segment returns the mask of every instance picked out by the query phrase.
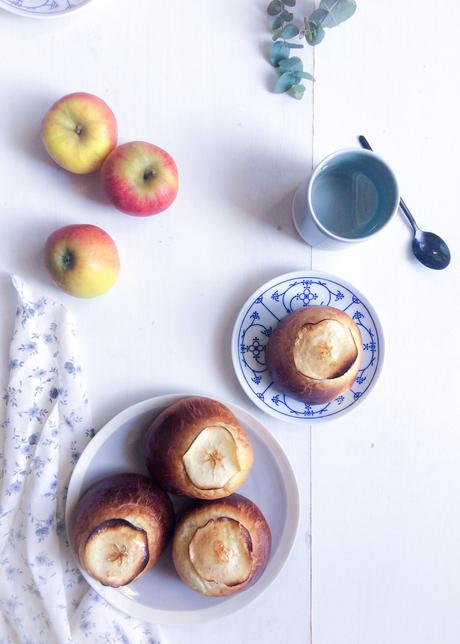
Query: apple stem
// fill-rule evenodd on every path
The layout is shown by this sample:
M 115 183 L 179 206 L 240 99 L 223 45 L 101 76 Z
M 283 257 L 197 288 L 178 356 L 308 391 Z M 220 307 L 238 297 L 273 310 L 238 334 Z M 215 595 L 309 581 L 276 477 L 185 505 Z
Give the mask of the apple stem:
M 74 263 L 74 257 L 73 253 L 69 250 L 66 250 L 63 255 L 62 257 L 62 261 L 64 269 L 65 270 L 72 268 Z
M 80 135 L 83 131 L 83 126 L 82 126 L 79 124 L 77 124 L 76 128 L 75 126 L 75 131 L 77 135 Z
M 144 181 L 148 181 L 152 179 L 156 174 L 156 171 L 153 169 L 148 169 L 150 170 L 146 170 L 144 174 Z

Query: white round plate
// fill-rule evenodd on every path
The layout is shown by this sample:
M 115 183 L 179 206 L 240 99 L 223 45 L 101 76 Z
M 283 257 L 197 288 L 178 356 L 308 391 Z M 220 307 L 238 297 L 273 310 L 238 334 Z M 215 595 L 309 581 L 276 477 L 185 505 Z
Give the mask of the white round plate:
M 246 482 L 238 491 L 255 502 L 265 515 L 272 532 L 272 549 L 270 559 L 264 572 L 253 586 L 238 594 L 224 598 L 209 598 L 194 592 L 181 582 L 174 569 L 169 547 L 162 555 L 151 572 L 135 582 L 123 588 L 116 589 L 103 586 L 79 568 L 91 587 L 113 606 L 136 618 L 150 623 L 173 624 L 197 623 L 227 615 L 248 604 L 273 582 L 285 563 L 294 542 L 299 518 L 299 493 L 292 469 L 282 449 L 266 428 L 251 415 L 234 404 L 224 403 L 231 409 L 250 437 L 255 457 L 254 466 Z M 81 455 L 73 472 L 69 486 L 66 509 L 66 525 L 68 529 L 73 510 L 82 493 L 93 483 L 113 473 L 128 472 L 147 473 L 143 461 L 142 445 L 145 432 L 152 421 L 163 409 L 179 399 L 195 394 L 174 394 L 156 397 L 137 404 L 121 412 L 98 432 Z M 172 497 L 176 509 L 191 501 Z
M 64 16 L 76 11 L 89 4 L 92 0 L 0 0 L 0 7 L 13 13 L 23 16 L 35 18 L 50 18 Z
M 364 399 L 375 385 L 383 363 L 384 344 L 382 327 L 375 311 L 366 298 L 355 288 L 340 278 L 317 271 L 302 270 L 282 275 L 264 284 L 247 300 L 237 318 L 232 335 L 232 360 L 237 377 L 246 394 L 258 407 L 275 418 L 295 423 L 315 423 L 337 417 L 352 409 Z M 281 392 L 275 387 L 265 364 L 265 348 L 273 329 L 279 321 L 295 310 L 312 305 L 329 305 L 342 310 L 352 317 L 360 329 L 364 350 L 361 368 L 352 388 L 329 403 L 322 405 L 312 405 L 301 402 Z

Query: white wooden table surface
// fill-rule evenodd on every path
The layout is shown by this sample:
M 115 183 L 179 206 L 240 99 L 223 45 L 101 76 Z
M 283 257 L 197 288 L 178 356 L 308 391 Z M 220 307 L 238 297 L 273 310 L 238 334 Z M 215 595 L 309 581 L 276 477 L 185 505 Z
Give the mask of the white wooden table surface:
M 460 80 L 455 68 L 460 55 L 457 25 L 460 9 L 455 0 L 447 0 L 442 10 L 425 1 L 371 0 L 359 2 L 359 14 L 329 34 L 316 53 L 314 161 L 334 149 L 354 145 L 356 133 L 366 134 L 376 150 L 382 153 L 396 170 L 402 195 L 423 228 L 437 232 L 449 242 L 454 260 L 446 271 L 428 271 L 408 254 L 409 230 L 400 214 L 375 240 L 339 254 L 313 251 L 313 267 L 342 275 L 368 295 L 381 316 L 386 340 L 386 355 L 381 380 L 370 399 L 352 414 L 311 432 L 312 523 L 313 527 L 312 605 L 313 641 L 317 644 L 452 644 L 460 643 L 460 466 L 460 419 L 458 395 L 460 348 L 456 334 L 460 314 L 459 225 L 459 169 L 456 156 L 460 145 Z
M 0 201 L 3 223 L 0 239 L 0 353 L 2 380 L 6 379 L 7 351 L 15 304 L 7 273 L 16 272 L 51 296 L 59 297 L 76 313 L 95 423 L 98 427 L 127 405 L 159 393 L 200 390 L 244 405 L 270 428 L 291 459 L 302 495 L 302 522 L 292 556 L 275 584 L 254 602 L 231 617 L 194 628 L 165 628 L 171 644 L 276 642 L 327 644 L 457 644 L 460 640 L 460 503 L 460 443 L 456 386 L 460 353 L 455 331 L 459 317 L 457 204 L 460 95 L 456 65 L 460 54 L 457 26 L 460 11 L 455 0 L 446 0 L 441 11 L 430 2 L 361 0 L 356 17 L 329 33 L 318 49 L 305 51 L 306 69 L 315 68 L 316 81 L 301 102 L 269 93 L 273 75 L 263 56 L 269 38 L 264 0 L 223 2 L 171 0 L 167 2 L 96 0 L 85 11 L 58 21 L 31 21 L 0 12 L 1 72 Z M 382 317 L 387 349 L 382 379 L 367 402 L 342 419 L 313 428 L 290 426 L 263 415 L 245 398 L 232 371 L 229 344 L 233 321 L 244 300 L 258 285 L 278 274 L 312 265 L 341 276 L 366 294 Z M 356 134 L 363 132 L 396 170 L 404 196 L 423 226 L 445 235 L 454 254 L 451 267 L 440 274 L 421 267 L 408 255 L 408 229 L 399 215 L 375 240 L 340 253 L 312 251 L 295 234 L 290 219 L 290 203 L 295 186 L 311 171 L 312 164 L 335 149 L 356 144 Z M 80 89 L 104 97 L 117 115 L 121 142 L 141 138 L 163 146 L 176 158 L 181 177 L 180 195 L 171 210 L 150 220 L 136 220 L 113 210 L 100 196 L 95 177 L 75 177 L 55 167 L 42 150 L 37 133 L 42 115 L 57 97 Z M 63 294 L 51 285 L 40 255 L 47 234 L 64 224 L 89 222 L 103 227 L 116 239 L 123 263 L 120 281 L 110 294 L 92 301 L 79 301 Z

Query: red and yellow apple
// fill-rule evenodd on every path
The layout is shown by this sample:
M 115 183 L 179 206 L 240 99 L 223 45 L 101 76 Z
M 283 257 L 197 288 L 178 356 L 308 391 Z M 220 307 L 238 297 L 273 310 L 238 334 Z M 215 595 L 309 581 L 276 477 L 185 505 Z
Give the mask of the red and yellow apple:
M 159 147 L 145 142 L 135 141 L 121 145 L 111 152 L 104 162 L 101 171 L 101 181 L 102 187 L 111 203 L 118 209 L 127 214 L 137 216 L 147 216 L 156 214 L 168 208 L 175 199 L 178 189 L 178 174 L 176 165 L 172 157 L 165 151 Z
M 93 297 L 103 294 L 111 288 L 117 279 L 120 268 L 119 255 L 113 239 L 103 230 L 96 226 L 88 224 L 79 224 L 66 226 L 55 231 L 47 240 L 45 246 L 45 256 L 47 268 L 58 285 L 66 292 L 76 297 L 87 298 Z
M 41 130 L 42 141 L 48 153 L 57 164 L 69 171 L 79 174 L 85 174 L 98 170 L 109 153 L 115 148 L 117 141 L 117 123 L 114 115 L 106 103 L 96 96 L 82 92 L 76 92 L 65 96 L 52 105 L 43 119 Z

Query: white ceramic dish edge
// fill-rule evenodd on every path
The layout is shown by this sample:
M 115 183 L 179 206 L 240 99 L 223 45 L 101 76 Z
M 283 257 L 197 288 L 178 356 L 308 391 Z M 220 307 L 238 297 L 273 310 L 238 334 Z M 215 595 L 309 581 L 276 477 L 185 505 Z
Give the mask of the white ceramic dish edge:
M 284 478 L 291 486 L 287 491 L 288 505 L 286 509 L 286 521 L 278 548 L 275 554 L 269 561 L 263 574 L 254 585 L 243 592 L 230 598 L 226 602 L 198 611 L 171 611 L 147 609 L 133 603 L 134 610 L 128 614 L 149 623 L 182 625 L 187 624 L 200 623 L 228 615 L 244 607 L 266 590 L 277 577 L 290 556 L 297 534 L 300 517 L 300 501 L 299 492 L 294 473 L 284 451 L 276 440 L 260 421 L 236 404 L 222 401 L 227 406 L 240 418 L 251 423 L 251 428 L 277 456 L 278 462 Z M 193 393 L 168 394 L 151 398 L 135 404 L 120 412 L 100 429 L 88 445 L 78 462 L 76 468 L 85 464 L 102 443 L 120 426 L 139 415 L 158 408 L 162 408 L 182 398 L 199 395 L 210 397 L 209 395 Z M 109 603 L 121 611 L 126 612 L 121 593 L 111 593 L 109 589 L 96 582 L 81 568 L 73 555 L 76 563 L 88 583 Z M 65 514 L 66 530 L 69 534 L 69 521 L 76 503 L 82 492 L 81 480 L 86 470 L 83 470 L 78 480 L 72 475 L 69 486 Z M 129 595 L 129 585 L 127 589 Z

